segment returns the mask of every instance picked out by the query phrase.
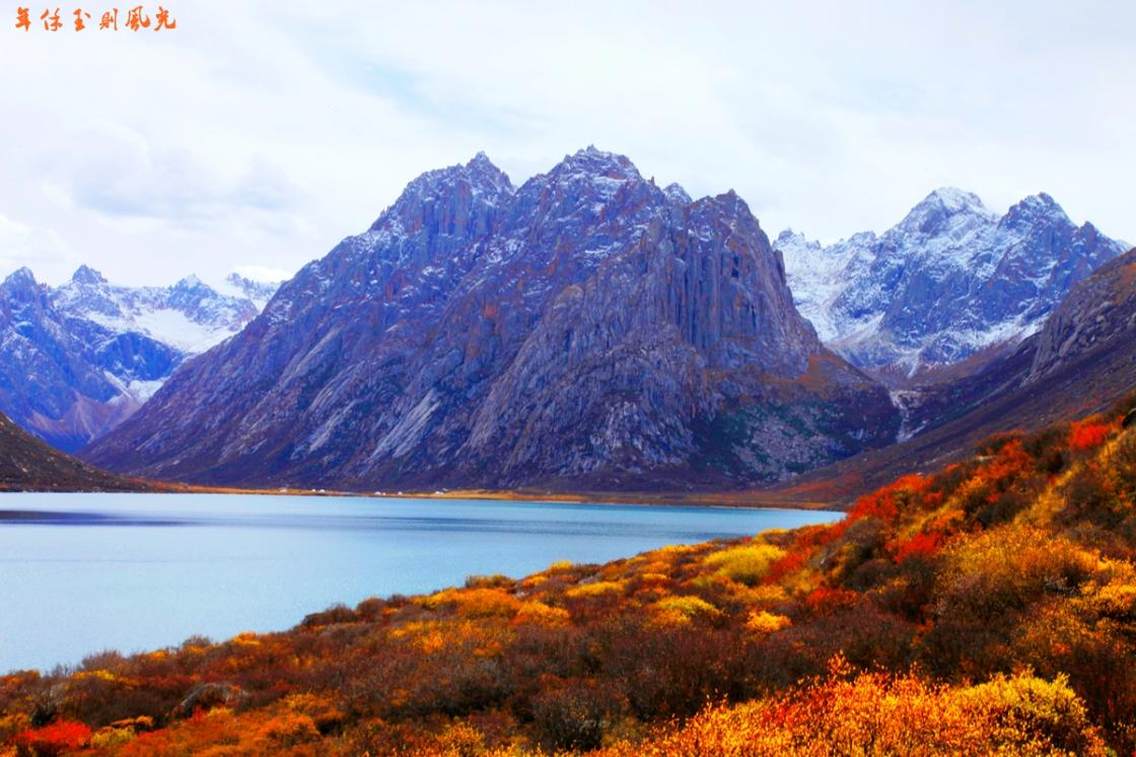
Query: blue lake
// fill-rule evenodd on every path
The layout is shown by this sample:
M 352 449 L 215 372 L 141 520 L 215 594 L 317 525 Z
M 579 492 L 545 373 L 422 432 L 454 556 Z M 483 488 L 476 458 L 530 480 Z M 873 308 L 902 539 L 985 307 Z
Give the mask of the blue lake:
M 138 494 L 0 494 L 0 671 L 72 664 L 99 650 L 140 651 L 174 645 L 195 634 L 223 640 L 245 630 L 281 630 L 297 624 L 304 615 L 340 602 L 352 605 L 369 596 L 420 593 L 462 583 L 468 575 L 498 573 L 522 577 L 556 561 L 601 562 L 673 543 L 691 543 L 836 520 L 840 513 L 790 510 L 496 502 L 490 501 L 267 496 Z

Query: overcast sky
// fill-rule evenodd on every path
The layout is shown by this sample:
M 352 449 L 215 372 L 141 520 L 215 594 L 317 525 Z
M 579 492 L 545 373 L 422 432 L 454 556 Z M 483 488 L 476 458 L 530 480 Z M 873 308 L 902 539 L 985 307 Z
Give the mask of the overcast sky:
M 43 280 L 56 283 L 86 262 L 120 283 L 168 283 L 192 272 L 216 280 L 232 270 L 288 275 L 347 235 L 364 230 L 414 175 L 464 160 L 483 149 L 518 184 L 587 144 L 627 155 L 661 185 L 677 180 L 695 197 L 735 188 L 771 236 L 788 226 L 829 242 L 863 229 L 886 229 L 933 188 L 952 184 L 975 192 L 999 212 L 1026 194 L 1048 190 L 1077 222 L 1091 220 L 1109 235 L 1136 241 L 1131 185 L 1136 172 L 1136 2 L 953 2 L 537 3 L 213 2 L 167 0 L 178 27 L 173 32 L 42 31 L 39 4 L 8 2 L 0 35 L 0 276 L 26 264 Z M 32 5 L 33 30 L 15 29 L 17 5 Z

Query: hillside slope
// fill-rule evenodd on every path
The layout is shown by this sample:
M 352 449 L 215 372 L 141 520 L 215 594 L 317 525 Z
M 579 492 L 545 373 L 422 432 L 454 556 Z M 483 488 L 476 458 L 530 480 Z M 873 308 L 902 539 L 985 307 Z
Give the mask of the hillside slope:
M 833 525 L 772 532 L 733 542 L 670 547 L 602 565 L 559 564 L 521 580 L 492 575 L 426 596 L 375 599 L 310 615 L 291 632 L 242 635 L 218 645 L 193 638 L 180 647 L 126 658 L 110 653 L 92 657 L 71 675 L 13 674 L 0 680 L 0 743 L 89 745 L 95 754 L 185 754 L 214 748 L 235 754 L 524 754 L 542 750 L 595 750 L 611 755 L 905 753 L 1105 754 L 1105 746 L 1128 755 L 1136 743 L 1136 477 L 1136 427 L 1121 427 L 1133 400 L 1108 415 L 989 440 L 971 458 L 932 477 L 908 476 L 860 499 L 847 518 Z
M 4 415 L 0 413 L 0 490 L 35 491 L 104 491 L 135 490 L 141 488 L 141 484 L 99 470 L 57 451 L 20 428 Z

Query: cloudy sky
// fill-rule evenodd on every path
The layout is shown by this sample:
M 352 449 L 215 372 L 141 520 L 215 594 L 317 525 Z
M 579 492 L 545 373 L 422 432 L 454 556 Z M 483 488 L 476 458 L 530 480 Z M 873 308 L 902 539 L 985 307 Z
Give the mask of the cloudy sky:
M 747 200 L 769 234 L 789 226 L 825 241 L 891 225 L 934 187 L 952 185 L 975 191 L 996 211 L 1029 193 L 1048 190 L 1077 222 L 1090 219 L 1110 235 L 1136 241 L 1131 184 L 1136 172 L 1136 42 L 1136 2 L 1005 2 L 483 3 L 413 3 L 166 0 L 178 27 L 174 32 L 44 32 L 37 19 L 45 6 L 10 2 L 0 32 L 0 172 L 0 276 L 26 264 L 43 280 L 58 283 L 84 262 L 122 283 L 166 283 L 193 272 L 214 280 L 232 270 L 284 276 L 370 224 L 411 178 L 425 170 L 467 160 L 482 149 L 518 183 L 587 144 L 625 154 L 662 185 L 677 180 L 695 197 L 734 188 Z M 17 6 L 30 6 L 35 24 L 29 33 L 14 28 Z M 97 18 L 103 6 L 79 0 Z M 66 24 L 75 4 L 60 9 Z

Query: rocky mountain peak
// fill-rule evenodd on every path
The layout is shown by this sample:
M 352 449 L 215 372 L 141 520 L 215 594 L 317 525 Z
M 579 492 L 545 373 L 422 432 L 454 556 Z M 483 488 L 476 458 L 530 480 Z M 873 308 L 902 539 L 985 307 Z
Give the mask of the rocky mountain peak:
M 35 289 L 38 285 L 32 271 L 26 267 L 21 267 L 7 276 L 0 285 L 6 291 L 13 292 L 19 290 Z
M 677 183 L 671 183 L 664 188 L 664 194 L 673 202 L 680 205 L 689 205 L 692 201 L 691 197 L 681 185 Z
M 589 146 L 571 155 L 566 155 L 562 161 L 545 175 L 551 180 L 560 183 L 577 183 L 585 181 L 595 184 L 605 184 L 609 182 L 642 182 L 643 178 L 633 163 L 625 156 L 597 149 L 593 146 Z
M 483 188 L 494 193 L 506 192 L 512 193 L 514 188 L 508 176 L 492 162 L 485 152 L 479 151 L 465 166 L 466 172 L 465 176 L 470 180 L 472 186 L 479 189 Z
M 934 190 L 924 199 L 922 204 L 927 203 L 934 204 L 949 212 L 975 211 L 986 214 L 990 212 L 977 194 L 954 187 L 941 187 Z
M 191 291 L 199 290 L 203 292 L 212 292 L 212 289 L 202 281 L 199 277 L 194 274 L 190 274 L 177 282 L 174 286 L 174 290 Z
M 977 195 L 953 187 L 944 187 L 933 191 L 912 209 L 896 228 L 903 234 L 921 234 L 926 236 L 943 235 L 958 237 L 977 226 L 987 224 L 996 217 L 994 213 L 988 210 Z
M 495 166 L 482 151 L 466 163 L 426 172 L 411 181 L 393 205 L 381 214 L 368 231 L 375 233 L 385 233 L 407 236 L 431 229 L 464 237 L 466 234 L 483 232 L 498 208 L 506 205 L 515 190 L 507 175 Z
M 786 244 L 791 244 L 797 246 L 820 246 L 818 242 L 811 241 L 802 233 L 794 231 L 792 228 L 786 228 L 778 234 L 775 241 L 777 245 Z
M 752 213 L 748 205 L 734 190 L 731 189 L 724 193 L 699 199 L 691 205 L 691 219 L 711 220 L 723 224 L 728 228 L 722 230 L 728 232 L 743 228 L 757 232 L 760 236 L 764 245 L 768 247 L 768 239 L 760 228 L 759 221 Z
M 1011 229 L 1031 226 L 1042 222 L 1064 226 L 1072 227 L 1073 225 L 1064 210 L 1049 194 L 1042 192 L 1024 198 L 1009 209 L 1002 221 L 1002 226 Z
M 84 264 L 79 267 L 74 273 L 71 278 L 71 282 L 80 285 L 96 286 L 102 284 L 106 284 L 107 282 L 103 275 L 98 271 Z

